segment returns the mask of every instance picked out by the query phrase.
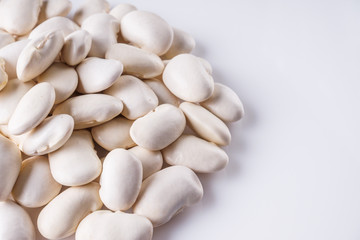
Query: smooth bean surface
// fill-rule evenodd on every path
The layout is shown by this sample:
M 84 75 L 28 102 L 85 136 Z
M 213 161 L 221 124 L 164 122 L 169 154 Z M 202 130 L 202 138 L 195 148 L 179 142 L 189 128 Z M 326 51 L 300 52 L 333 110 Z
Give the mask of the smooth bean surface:
M 49 160 L 51 172 L 56 181 L 66 186 L 78 186 L 89 183 L 95 179 L 100 175 L 102 168 L 101 162 L 94 149 L 94 145 L 90 133 L 84 129 L 79 131 L 74 131 L 68 141 L 58 150 L 49 154 Z
M 176 140 L 182 133 L 185 129 L 186 121 L 184 115 L 180 109 L 169 104 L 162 104 L 149 113 L 143 117 L 139 118 L 135 121 L 130 129 L 130 134 L 133 140 L 136 144 L 145 148 L 149 150 L 160 150 L 166 147 Z
M 59 239 L 67 237 L 75 233 L 77 227 L 83 218 L 84 219 L 90 213 L 100 209 L 103 206 L 98 193 L 100 187 L 98 183 L 90 183 L 86 185 L 77 187 L 72 187 L 67 189 L 56 197 L 47 205 L 42 209 L 37 220 L 37 225 L 40 232 L 43 236 L 49 239 Z
M 100 178 L 100 183 L 101 187 L 99 191 L 101 199 L 106 207 L 114 211 L 124 211 L 129 209 L 135 202 L 141 187 L 142 179 L 142 163 L 132 153 L 124 149 L 115 149 L 108 154 L 104 160 L 102 174 Z
M 25 210 L 11 200 L 8 200 L 0 202 L 0 239 L 9 240 L 35 240 L 35 230 L 31 219 Z
M 49 113 L 55 101 L 55 91 L 53 87 L 49 83 L 43 82 L 45 83 L 40 83 L 31 88 L 20 100 L 15 109 L 9 121 L 8 125 L 10 133 L 15 135 L 19 135 L 29 131 L 39 125 L 46 117 Z
M 215 172 L 225 168 L 229 161 L 229 159 L 225 151 L 220 148 L 214 144 L 192 135 L 183 135 L 169 146 L 162 150 L 163 157 L 166 162 L 170 165 L 179 165 L 188 167 L 196 172 L 207 173 Z
M 142 216 L 144 216 L 150 220 L 155 227 L 165 224 L 167 222 L 184 208 L 200 201 L 203 195 L 203 188 L 198 178 L 194 172 L 188 168 L 183 166 L 171 166 L 155 173 L 146 179 L 143 183 L 138 199 L 133 208 L 135 214 Z
M 37 156 L 26 159 L 22 163 L 22 167 L 18 178 L 14 187 L 12 191 L 12 195 L 17 202 L 23 206 L 31 208 L 35 208 L 40 207 L 45 205 L 49 202 L 55 197 L 59 194 L 62 186 L 53 178 L 51 174 L 49 165 L 48 158 L 44 156 Z
M 147 218 L 133 214 L 124 213 L 119 211 L 113 212 L 106 210 L 100 210 L 93 213 L 89 215 L 84 219 L 81 222 L 76 232 L 76 240 L 100 239 L 105 240 L 120 240 L 124 239 L 133 240 L 152 240 L 153 227 L 151 223 Z

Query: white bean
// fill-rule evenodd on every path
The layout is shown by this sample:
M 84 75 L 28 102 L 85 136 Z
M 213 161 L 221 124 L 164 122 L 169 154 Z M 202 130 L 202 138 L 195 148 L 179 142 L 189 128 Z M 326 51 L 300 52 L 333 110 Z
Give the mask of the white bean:
M 53 113 L 54 115 L 61 114 L 67 114 L 71 115 L 74 119 L 75 125 L 75 129 L 80 129 L 87 128 L 99 125 L 112 119 L 121 113 L 123 109 L 122 101 L 114 97 L 103 94 L 87 94 L 70 98 L 56 107 Z
M 46 118 L 42 123 L 31 131 L 26 137 L 22 145 L 22 151 L 26 154 L 30 156 L 47 154 L 51 152 L 55 151 L 65 144 L 70 137 L 72 133 L 74 126 L 74 121 L 72 117 L 66 114 L 61 114 Z
M 45 35 L 46 34 L 51 31 L 60 31 L 62 34 L 64 38 L 73 32 L 79 30 L 80 28 L 78 25 L 69 19 L 65 17 L 59 16 L 55 17 L 53 17 L 45 21 L 32 30 L 29 36 L 29 39 L 33 39 L 38 38 Z
M 15 135 L 19 135 L 29 131 L 39 125 L 46 117 L 49 113 L 54 104 L 55 98 L 55 91 L 53 87 L 48 83 L 44 82 L 45 83 L 40 83 L 31 88 L 21 99 L 17 105 L 9 121 L 8 126 L 10 133 Z
M 160 151 L 151 151 L 139 146 L 136 146 L 128 150 L 130 152 L 135 155 L 135 157 L 139 159 L 141 161 L 143 170 L 143 179 L 144 179 L 161 169 L 163 164 L 163 159 L 162 155 Z
M 0 239 L 7 240 L 35 240 L 35 229 L 30 217 L 25 210 L 11 200 L 0 202 Z
M 40 10 L 38 24 L 50 18 L 58 16 L 63 16 L 63 17 L 67 16 L 71 9 L 72 5 L 72 3 L 68 0 L 44 0 Z
M 120 25 L 116 18 L 106 13 L 99 13 L 92 15 L 85 20 L 82 25 L 82 29 L 86 30 L 91 35 L 92 39 L 92 44 L 89 53 L 89 57 L 99 57 L 104 58 L 106 52 L 110 47 L 112 45 L 117 43 L 117 35 L 120 30 Z
M 86 31 L 82 29 L 75 31 L 65 37 L 65 41 L 61 54 L 62 59 L 69 65 L 74 66 L 78 64 L 85 59 L 89 52 L 92 44 L 92 39 L 90 34 Z
M 201 137 L 206 140 L 220 145 L 224 146 L 229 144 L 231 140 L 231 135 L 229 130 L 225 123 L 210 112 L 201 106 L 196 104 L 187 102 L 182 102 L 179 107 L 185 115 L 187 120 L 188 125 Z
M 162 150 L 163 157 L 166 162 L 171 165 L 180 165 L 188 167 L 197 172 L 205 173 L 209 173 L 221 170 L 221 169 L 225 168 L 228 163 L 229 159 L 225 151 L 220 148 L 214 144 L 206 141 L 200 138 L 190 135 L 183 135 L 169 146 Z
M 44 156 L 37 156 L 26 159 L 22 163 L 22 167 L 18 178 L 12 192 L 12 195 L 17 202 L 23 206 L 31 208 L 35 208 L 40 207 L 45 205 L 49 202 L 55 197 L 59 194 L 62 186 L 54 180 L 51 174 L 49 165 L 48 158 Z
M 19 150 L 15 144 L 0 134 L 0 173 L 0 201 L 6 200 L 9 196 L 19 174 L 21 166 L 21 155 Z
M 171 104 L 175 106 L 178 106 L 180 103 L 179 99 L 168 90 L 161 80 L 153 78 L 154 79 L 149 79 L 142 81 L 144 82 L 153 90 L 157 97 L 159 102 L 159 106 L 160 104 L 164 104 L 166 103 Z
M 43 236 L 49 239 L 58 239 L 67 237 L 74 234 L 79 223 L 90 213 L 100 209 L 103 206 L 98 193 L 100 187 L 98 183 L 92 183 L 78 187 L 72 187 L 67 189 L 52 200 L 41 211 L 37 220 L 38 229 Z
M 121 3 L 112 8 L 111 11 L 108 13 L 113 16 L 120 22 L 121 20 L 127 13 L 137 10 L 137 8 L 131 4 L 125 3 Z
M 121 62 L 116 60 L 110 59 L 103 59 L 95 57 L 90 57 L 81 62 L 76 68 L 76 70 L 79 76 L 79 83 L 77 89 L 78 93 L 94 93 L 102 91 L 110 87 L 121 75 L 123 70 L 123 66 Z
M 84 130 L 79 131 L 74 131 L 69 140 L 58 150 L 49 154 L 49 160 L 51 172 L 55 180 L 65 186 L 79 186 L 91 182 L 99 176 L 101 172 L 101 162 L 96 153 L 90 132 Z
M 201 183 L 195 173 L 187 167 L 181 166 L 172 166 L 155 173 L 149 177 L 143 182 L 139 196 L 137 201 L 133 207 L 134 213 L 138 215 L 144 216 L 150 220 L 155 227 L 157 227 L 164 224 L 183 209 L 200 201 L 203 195 L 203 189 Z
M 27 33 L 35 26 L 37 22 L 40 9 L 43 0 L 0 0 L 0 28 L 3 29 L 12 34 L 23 35 Z
M 54 88 L 56 97 L 55 98 L 55 104 L 59 104 L 69 98 L 74 92 L 78 84 L 78 77 L 77 73 L 75 69 L 66 65 L 66 64 L 55 62 L 44 72 L 35 79 L 40 83 L 43 82 L 47 82 L 51 84 Z
M 167 52 L 161 58 L 170 59 L 180 54 L 186 53 L 190 53 L 194 49 L 196 44 L 194 38 L 189 34 L 179 29 L 175 28 L 173 28 L 174 36 L 171 46 Z
M 143 117 L 139 118 L 135 121 L 130 129 L 130 134 L 133 140 L 136 144 L 145 148 L 149 150 L 160 150 L 166 147 L 176 140 L 182 133 L 185 129 L 186 121 L 184 115 L 180 109 L 172 105 L 168 104 L 162 104 L 149 113 Z
M 105 206 L 111 210 L 115 211 L 128 210 L 135 202 L 140 190 L 142 181 L 142 166 L 140 161 L 130 152 L 124 149 L 119 148 L 111 151 L 104 160 L 103 167 L 103 171 L 100 178 L 100 184 L 101 186 L 99 191 L 100 197 Z
M 119 99 L 123 102 L 124 106 L 122 113 L 122 115 L 131 120 L 133 120 L 143 116 L 158 106 L 158 98 L 149 86 L 147 86 L 144 82 L 137 78 L 129 75 L 126 75 L 119 77 L 115 84 L 105 91 L 104 93 L 115 97 Z
M 153 13 L 149 12 L 136 10 L 137 11 L 132 11 L 124 16 L 121 20 L 121 33 L 124 39 L 137 46 L 145 50 L 153 53 L 160 56 L 166 53 L 169 49 L 173 41 L 173 30 L 169 24 L 163 19 L 159 16 Z
M 189 54 L 181 54 L 170 60 L 170 62 L 166 66 L 163 73 L 163 81 L 166 86 L 174 95 L 183 100 L 191 102 L 201 102 L 209 98 L 212 94 L 214 90 L 214 82 L 212 77 L 206 70 L 203 65 L 197 57 L 193 55 Z
M 101 239 L 102 240 L 117 240 L 121 239 L 136 240 L 151 240 L 153 232 L 153 227 L 151 223 L 147 218 L 133 214 L 124 213 L 119 211 L 113 212 L 106 210 L 99 210 L 101 211 L 96 211 L 89 215 L 84 219 L 82 220 L 77 229 L 75 238 L 78 240 Z
M 53 63 L 55 59 L 58 55 L 64 43 L 64 39 L 62 34 L 59 30 L 55 32 L 50 32 L 38 38 L 35 38 L 28 43 L 24 48 L 20 54 L 17 63 L 16 70 L 18 78 L 19 79 L 25 82 L 33 79 L 42 73 Z
M 126 149 L 134 146 L 135 144 L 130 136 L 130 128 L 134 122 L 131 120 L 129 120 L 123 117 L 117 117 L 107 122 L 95 127 L 91 129 L 92 136 L 96 143 L 97 143 L 104 148 L 109 151 L 113 150 L 117 148 L 124 148 Z
M 0 57 L 4 59 L 5 61 L 5 70 L 8 75 L 9 80 L 16 78 L 17 78 L 16 68 L 18 59 L 20 54 L 25 47 L 30 41 L 31 40 L 25 39 L 27 40 L 23 40 L 12 43 L 0 49 Z
M 158 56 L 154 54 L 136 47 L 125 44 L 119 43 L 117 44 L 113 44 L 108 50 L 105 57 L 108 59 L 114 59 L 118 60 L 122 62 L 124 66 L 124 73 L 135 76 L 141 78 L 150 78 L 155 77 L 161 74 L 164 68 L 164 64 Z
M 20 100 L 35 84 L 33 81 L 31 81 L 24 83 L 21 81 L 17 79 L 14 79 L 10 80 L 2 91 L 0 91 L 0 125 L 4 124 L 8 124 L 8 122 L 16 107 Z
M 85 19 L 97 13 L 105 13 L 109 12 L 109 7 L 110 9 L 109 3 L 105 0 L 85 0 L 79 8 L 75 11 L 73 19 L 77 24 L 82 25 Z
M 224 85 L 219 83 L 215 83 L 215 87 L 213 95 L 207 100 L 201 103 L 200 104 L 222 120 L 226 122 L 232 122 L 240 120 L 244 115 L 244 109 L 243 105 L 241 101 L 235 92 L 230 88 Z

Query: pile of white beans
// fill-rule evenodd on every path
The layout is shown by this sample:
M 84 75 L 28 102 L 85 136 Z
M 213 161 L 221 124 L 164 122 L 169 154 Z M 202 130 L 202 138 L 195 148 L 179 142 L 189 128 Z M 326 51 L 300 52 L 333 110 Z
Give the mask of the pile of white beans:
M 205 60 L 190 53 L 195 46 L 195 41 L 189 34 L 173 27 L 156 14 L 140 10 L 129 4 L 120 4 L 111 9 L 105 0 L 85 0 L 72 19 L 66 17 L 71 9 L 71 1 L 65 0 L 0 0 L 0 226 L 0 240 L 35 240 L 37 229 L 46 239 L 60 239 L 75 234 L 76 240 L 147 240 L 152 238 L 153 228 L 164 224 L 185 208 L 200 201 L 203 195 L 203 189 L 196 173 L 211 173 L 223 169 L 229 161 L 227 154 L 221 147 L 229 144 L 231 140 L 230 131 L 225 123 L 237 121 L 245 114 L 240 99 L 230 88 L 219 83 L 214 83 L 211 65 Z M 27 212 L 27 208 L 42 208 L 34 225 Z M 107 155 L 100 159 L 94 141 L 100 149 Z

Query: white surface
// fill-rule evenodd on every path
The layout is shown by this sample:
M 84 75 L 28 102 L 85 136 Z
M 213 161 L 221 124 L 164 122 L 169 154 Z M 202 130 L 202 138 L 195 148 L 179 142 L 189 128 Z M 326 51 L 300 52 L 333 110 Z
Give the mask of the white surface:
M 152 11 L 160 15 L 173 25 L 192 34 L 197 41 L 196 54 L 209 60 L 213 64 L 215 80 L 231 86 L 243 100 L 247 116 L 240 122 L 232 124 L 233 142 L 227 149 L 232 160 L 224 171 L 214 174 L 201 176 L 205 192 L 203 202 L 186 210 L 169 223 L 155 230 L 154 240 L 196 240 L 200 239 L 215 240 L 356 240 L 360 239 L 360 30 L 360 1 L 352 0 L 272 0 L 220 0 L 216 1 L 196 0 L 169 1 L 161 0 L 133 0 L 134 4 L 140 9 Z M 112 5 L 121 1 L 111 0 Z

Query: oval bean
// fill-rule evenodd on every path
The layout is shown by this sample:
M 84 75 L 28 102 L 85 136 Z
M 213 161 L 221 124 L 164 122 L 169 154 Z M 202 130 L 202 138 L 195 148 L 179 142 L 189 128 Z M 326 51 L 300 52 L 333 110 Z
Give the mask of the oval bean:
M 35 240 L 35 230 L 32 222 L 30 217 L 25 210 L 11 200 L 7 200 L 0 203 L 0 239 L 9 240 Z
M 92 44 L 92 38 L 90 34 L 86 31 L 82 29 L 75 31 L 65 37 L 65 42 L 63 48 L 61 52 L 61 56 L 65 63 L 66 63 L 71 66 L 74 66 L 78 64 L 85 59 L 89 52 Z
M 171 144 L 173 142 L 181 135 L 185 128 L 186 122 L 184 115 L 180 109 L 172 105 L 168 104 L 162 104 L 149 113 L 143 117 L 139 118 L 135 121 L 130 129 L 130 135 L 136 144 L 145 148 L 149 150 L 160 150 Z
M 195 173 L 187 167 L 181 166 L 172 166 L 155 173 L 146 179 L 144 181 L 137 201 L 133 207 L 134 213 L 141 216 L 144 216 L 150 220 L 155 227 L 157 227 L 164 224 L 183 209 L 200 201 L 203 195 L 203 189 L 201 183 Z
M 173 30 L 169 24 L 165 20 L 159 16 L 151 12 L 135 10 L 125 15 L 121 20 L 121 33 L 124 39 L 129 42 L 145 50 L 153 53 L 160 56 L 166 53 L 169 49 L 173 41 Z
M 152 53 L 148 52 L 136 47 L 125 44 L 119 43 L 118 44 L 114 44 L 110 46 L 106 53 L 105 58 L 110 59 L 114 59 L 118 60 L 123 63 L 124 69 L 124 73 L 135 76 L 141 78 L 150 78 L 155 77 L 161 74 L 164 68 L 164 64 L 158 56 Z
M 88 94 L 70 98 L 56 107 L 53 113 L 54 115 L 61 114 L 66 114 L 71 115 L 74 119 L 75 125 L 74 129 L 80 129 L 87 128 L 99 125 L 112 119 L 121 113 L 123 109 L 122 101 L 114 97 L 103 94 Z
M 219 83 L 215 83 L 215 87 L 213 95 L 207 100 L 201 103 L 200 104 L 222 120 L 226 122 L 232 122 L 240 120 L 244 115 L 244 109 L 243 105 L 241 101 L 235 92 L 230 88 L 224 85 Z
M 113 240 L 126 239 L 133 240 L 151 240 L 153 232 L 153 227 L 150 221 L 144 217 L 133 214 L 124 213 L 119 211 L 113 212 L 106 210 L 99 210 L 101 211 L 96 211 L 89 215 L 84 219 L 82 220 L 77 229 L 75 238 L 78 240 L 87 240 L 92 239 Z
M 21 99 L 17 105 L 9 121 L 8 126 L 10 133 L 15 135 L 19 135 L 29 131 L 39 125 L 46 117 L 49 113 L 54 104 L 55 98 L 55 91 L 53 87 L 48 83 L 44 82 L 45 83 L 40 83 L 31 88 Z
M 98 193 L 100 187 L 98 183 L 90 183 L 86 185 L 78 187 L 72 187 L 67 189 L 52 200 L 41 211 L 37 220 L 37 225 L 40 232 L 43 236 L 49 239 L 58 239 L 67 237 L 74 234 L 79 223 L 90 213 L 100 209 L 103 206 Z
M 213 114 L 201 106 L 196 104 L 187 102 L 182 102 L 179 107 L 185 115 L 187 120 L 188 125 L 201 137 L 206 140 L 223 146 L 229 144 L 231 140 L 231 135 L 229 130 L 225 123 L 223 122 Z
M 74 131 L 68 141 L 58 150 L 48 154 L 51 172 L 55 180 L 65 186 L 78 186 L 89 183 L 98 177 L 101 172 L 101 162 L 94 149 L 94 145 L 90 133 L 85 130 Z
M 225 168 L 228 163 L 229 159 L 225 151 L 220 148 L 214 144 L 206 141 L 200 138 L 190 135 L 183 135 L 169 146 L 162 150 L 163 157 L 166 162 L 171 165 L 180 165 L 185 166 L 197 172 L 205 173 L 209 173 L 221 170 L 221 169 Z
M 91 129 L 92 136 L 96 143 L 97 143 L 104 148 L 109 151 L 113 150 L 117 148 L 124 148 L 126 149 L 134 146 L 135 144 L 130 136 L 130 128 L 134 121 L 121 117 L 117 117 L 107 122 L 95 127 Z
M 130 152 L 124 149 L 115 149 L 108 154 L 104 160 L 103 167 L 103 171 L 100 178 L 100 184 L 101 186 L 99 191 L 100 197 L 105 206 L 111 210 L 115 211 L 128 210 L 135 202 L 141 187 L 142 179 L 142 166 L 140 161 Z
M 35 84 L 33 81 L 31 81 L 24 83 L 21 81 L 17 79 L 13 79 L 11 80 L 10 80 L 2 91 L 0 91 L 0 125 L 5 124 L 7 124 L 17 105 L 21 99 Z
M 85 30 L 91 35 L 92 39 L 92 44 L 89 53 L 89 57 L 99 57 L 104 58 L 106 52 L 112 45 L 117 43 L 117 35 L 120 30 L 120 25 L 118 21 L 112 16 L 106 13 L 97 13 L 89 17 L 83 22 L 81 27 Z
M 16 70 L 18 78 L 19 79 L 25 82 L 33 79 L 42 73 L 53 63 L 55 59 L 58 55 L 64 43 L 64 39 L 60 30 L 55 32 L 50 32 L 45 35 L 38 38 L 35 38 L 28 43 L 24 48 L 20 54 L 17 63 Z
M 69 98 L 74 92 L 78 84 L 78 77 L 77 73 L 75 69 L 64 64 L 63 63 L 55 62 L 44 72 L 36 79 L 39 83 L 43 82 L 47 82 L 51 84 L 54 88 L 55 92 L 55 104 L 59 104 Z
M 22 163 L 22 167 L 18 178 L 14 187 L 12 191 L 12 195 L 17 202 L 23 206 L 31 208 L 35 208 L 40 207 L 45 205 L 49 202 L 55 197 L 59 194 L 62 186 L 54 180 L 51 174 L 49 165 L 48 158 L 44 156 L 37 156 L 26 159 Z
M 94 93 L 102 91 L 108 88 L 115 83 L 115 82 L 121 75 L 123 70 L 123 66 L 121 62 L 116 60 L 110 59 L 103 59 L 95 57 L 87 58 L 83 61 L 77 66 L 76 70 L 79 76 L 79 83 L 77 89 L 78 93 Z
M 183 100 L 191 102 L 200 102 L 204 101 L 209 98 L 212 94 L 214 90 L 214 82 L 212 77 L 206 70 L 203 65 L 198 58 L 193 55 L 189 54 L 180 54 L 169 61 L 164 70 L 163 75 L 163 81 L 166 86 L 174 95 Z
M 26 137 L 22 145 L 22 151 L 26 154 L 30 156 L 47 154 L 51 152 L 55 151 L 65 144 L 70 137 L 72 133 L 74 126 L 74 122 L 73 118 L 69 115 L 65 114 L 61 114 L 46 118 L 42 123 L 31 131 Z
M 123 102 L 124 106 L 122 113 L 122 115 L 131 120 L 133 120 L 143 116 L 158 106 L 158 101 L 157 97 L 150 87 L 145 84 L 144 82 L 137 78 L 129 75 L 124 75 L 119 78 L 110 88 L 104 91 L 104 93 L 115 97 L 119 99 Z
M 29 32 L 36 24 L 38 20 L 38 16 L 42 2 L 42 0 L 0 0 L 0 28 L 3 29 L 12 34 L 23 35 Z

